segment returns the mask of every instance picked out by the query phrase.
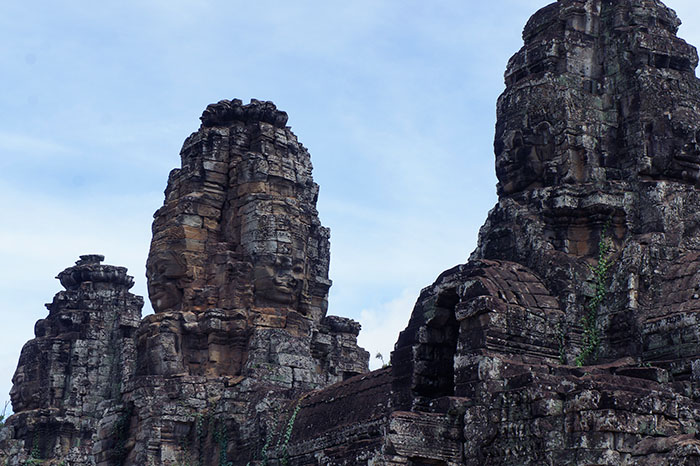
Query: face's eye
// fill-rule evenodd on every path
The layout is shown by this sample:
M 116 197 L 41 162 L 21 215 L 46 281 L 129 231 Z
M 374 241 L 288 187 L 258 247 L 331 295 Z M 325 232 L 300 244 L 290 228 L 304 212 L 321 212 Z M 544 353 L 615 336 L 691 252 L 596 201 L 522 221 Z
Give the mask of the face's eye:
M 278 257 L 277 264 L 281 267 L 287 267 L 291 266 L 291 259 L 287 257 L 281 256 L 283 257 Z
M 687 140 L 691 138 L 694 132 L 684 125 L 680 123 L 672 124 L 672 134 L 681 140 Z

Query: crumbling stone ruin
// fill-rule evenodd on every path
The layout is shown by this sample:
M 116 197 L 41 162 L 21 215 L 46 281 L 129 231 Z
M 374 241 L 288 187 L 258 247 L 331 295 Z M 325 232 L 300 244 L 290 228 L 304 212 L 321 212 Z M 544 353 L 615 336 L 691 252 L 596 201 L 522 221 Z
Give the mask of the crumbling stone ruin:
M 134 283 L 125 268 L 101 264 L 105 256 L 84 254 L 74 265 L 59 273 L 57 277 L 66 289 L 55 295 L 52 303 L 47 304 L 49 316 L 36 322 L 34 339 L 26 343 L 22 350 L 10 394 L 14 415 L 9 418 L 2 432 L 2 444 L 0 456 L 7 464 L 31 464 L 31 458 L 60 458 L 68 464 L 91 464 L 93 438 L 107 409 L 112 409 L 133 374 L 135 355 L 134 335 L 139 326 L 143 299 L 128 292 Z
M 422 291 L 405 330 L 399 336 L 388 368 L 367 372 L 368 354 L 355 344 L 360 325 L 351 320 L 327 315 L 329 241 L 314 209 L 319 188 L 312 182 L 309 155 L 286 126 L 287 116 L 268 102 L 223 101 L 206 108 L 200 130 L 185 140 L 181 168 L 170 173 L 164 206 L 156 212 L 147 270 L 149 296 L 156 313 L 139 321 L 141 300 L 127 292 L 132 282 L 123 268 L 101 265 L 102 256 L 86 256 L 58 276 L 67 290 L 59 293 L 22 352 L 11 395 L 15 414 L 8 420 L 0 445 L 7 464 L 126 465 L 631 465 L 700 465 L 700 133 L 700 82 L 695 76 L 697 50 L 676 36 L 680 20 L 658 0 L 561 0 L 538 11 L 524 27 L 524 47 L 507 63 L 505 92 L 499 97 L 494 147 L 499 199 L 480 231 L 478 246 L 467 263 L 450 269 Z

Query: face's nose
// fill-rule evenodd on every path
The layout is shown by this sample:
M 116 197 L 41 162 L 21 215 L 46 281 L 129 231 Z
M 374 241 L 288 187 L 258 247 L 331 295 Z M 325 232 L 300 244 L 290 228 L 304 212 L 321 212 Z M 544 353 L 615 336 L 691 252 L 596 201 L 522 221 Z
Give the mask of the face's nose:
M 20 391 L 19 386 L 20 380 L 14 380 L 13 383 L 12 387 L 9 393 L 11 401 L 17 401 L 15 400 L 19 397 Z
M 278 272 L 278 278 L 283 280 L 289 283 L 292 283 L 296 281 L 296 280 L 292 272 L 292 269 L 287 267 L 280 269 Z

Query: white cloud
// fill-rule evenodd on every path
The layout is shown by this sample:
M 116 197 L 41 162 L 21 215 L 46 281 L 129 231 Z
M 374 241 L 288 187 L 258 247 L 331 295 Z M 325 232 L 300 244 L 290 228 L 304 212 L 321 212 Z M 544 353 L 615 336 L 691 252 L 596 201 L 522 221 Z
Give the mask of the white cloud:
M 398 297 L 370 308 L 363 309 L 360 313 L 359 320 L 362 326 L 362 330 L 358 338 L 358 343 L 370 353 L 370 368 L 375 369 L 382 366 L 382 362 L 375 357 L 379 352 L 383 357 L 384 363 L 388 363 L 396 341 L 400 332 L 406 327 L 414 304 L 420 290 L 410 289 L 404 289 Z
M 45 157 L 59 155 L 63 157 L 68 156 L 70 152 L 67 146 L 50 139 L 37 137 L 32 135 L 0 131 L 0 151 L 9 152 L 20 153 L 24 156 L 40 156 Z

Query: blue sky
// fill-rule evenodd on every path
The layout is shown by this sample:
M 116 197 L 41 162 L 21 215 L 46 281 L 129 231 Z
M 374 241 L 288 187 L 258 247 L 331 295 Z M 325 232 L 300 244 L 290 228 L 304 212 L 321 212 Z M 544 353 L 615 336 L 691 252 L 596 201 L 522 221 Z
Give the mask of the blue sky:
M 289 114 L 289 125 L 312 154 L 315 181 L 322 186 L 318 205 L 322 223 L 331 228 L 331 279 L 330 313 L 352 317 L 363 322 L 362 344 L 372 353 L 389 354 L 421 288 L 430 284 L 441 271 L 465 261 L 475 246 L 478 229 L 496 200 L 492 145 L 496 99 L 503 88 L 503 74 L 508 58 L 520 48 L 522 27 L 533 12 L 550 2 L 534 0 L 462 1 L 451 0 L 257 1 L 174 0 L 26 2 L 7 0 L 0 4 L 0 67 L 4 84 L 0 99 L 0 195 L 4 200 L 0 223 L 0 315 L 4 328 L 0 349 L 0 402 L 6 398 L 22 344 L 33 336 L 34 322 L 47 314 L 44 306 L 61 287 L 53 277 L 85 253 L 104 253 L 107 263 L 126 266 L 137 281 L 133 292 L 146 296 L 144 270 L 153 212 L 161 205 L 168 172 L 179 165 L 179 150 L 185 137 L 198 128 L 200 114 L 207 104 L 226 98 L 271 100 Z M 685 23 L 679 34 L 691 43 L 700 45 L 700 16 L 692 0 L 668 0 Z

